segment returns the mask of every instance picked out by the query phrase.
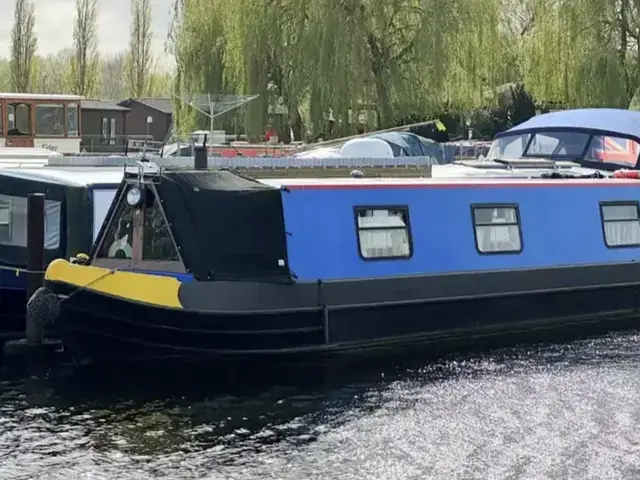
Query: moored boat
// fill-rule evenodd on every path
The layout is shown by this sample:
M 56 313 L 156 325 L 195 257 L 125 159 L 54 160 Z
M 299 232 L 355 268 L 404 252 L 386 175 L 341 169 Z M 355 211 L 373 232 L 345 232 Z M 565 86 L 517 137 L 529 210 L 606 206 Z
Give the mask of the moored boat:
M 122 169 L 97 168 L 55 169 L 47 168 L 41 165 L 40 168 L 0 168 L 0 338 L 23 334 L 25 327 L 24 320 L 26 300 L 27 276 L 24 272 L 27 266 L 27 198 L 30 193 L 38 192 L 45 194 L 45 260 L 47 264 L 57 258 L 69 258 L 80 252 L 87 252 L 96 237 L 122 179 Z
M 228 171 L 158 171 L 127 172 L 91 254 L 89 265 L 74 264 L 62 259 L 52 262 L 46 272 L 45 285 L 61 297 L 61 314 L 55 325 L 68 351 L 78 358 L 102 362 L 145 359 L 330 354 L 457 337 L 470 337 L 593 324 L 605 320 L 610 327 L 640 321 L 637 293 L 640 288 L 640 183 L 630 178 L 574 178 L 392 179 L 252 180 Z

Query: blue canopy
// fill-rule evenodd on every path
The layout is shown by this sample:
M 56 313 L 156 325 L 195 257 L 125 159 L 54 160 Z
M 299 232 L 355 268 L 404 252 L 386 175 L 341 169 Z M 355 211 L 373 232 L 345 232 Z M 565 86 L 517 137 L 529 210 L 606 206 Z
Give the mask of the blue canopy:
M 369 138 L 376 138 L 386 141 L 391 147 L 395 157 L 404 156 L 413 156 L 434 157 L 436 165 L 444 163 L 444 157 L 442 148 L 437 142 L 408 132 L 388 132 L 370 135 Z
M 530 130 L 536 130 L 550 128 L 580 129 L 594 131 L 598 131 L 612 135 L 616 134 L 633 138 L 640 142 L 640 111 L 636 111 L 620 109 L 596 108 L 589 109 L 578 109 L 558 111 L 535 116 L 523 123 L 496 135 L 497 138 L 519 132 Z

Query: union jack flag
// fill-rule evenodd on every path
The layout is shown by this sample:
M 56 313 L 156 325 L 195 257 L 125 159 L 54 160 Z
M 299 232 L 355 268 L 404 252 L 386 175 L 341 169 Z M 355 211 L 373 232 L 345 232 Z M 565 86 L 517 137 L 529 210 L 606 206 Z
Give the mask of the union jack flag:
M 598 136 L 593 138 L 592 154 L 592 158 L 608 163 L 610 162 L 635 167 L 637 162 L 640 151 L 640 147 L 636 141 L 624 138 L 605 136 Z

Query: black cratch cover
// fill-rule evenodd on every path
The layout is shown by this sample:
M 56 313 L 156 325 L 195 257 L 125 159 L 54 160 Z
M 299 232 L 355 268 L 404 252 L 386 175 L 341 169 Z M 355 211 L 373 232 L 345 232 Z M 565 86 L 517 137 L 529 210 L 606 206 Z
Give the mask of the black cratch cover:
M 290 281 L 286 250 L 286 238 L 280 190 L 224 170 L 212 171 L 164 172 L 157 187 L 160 198 L 187 270 L 193 273 L 200 280 L 210 279 L 272 281 Z

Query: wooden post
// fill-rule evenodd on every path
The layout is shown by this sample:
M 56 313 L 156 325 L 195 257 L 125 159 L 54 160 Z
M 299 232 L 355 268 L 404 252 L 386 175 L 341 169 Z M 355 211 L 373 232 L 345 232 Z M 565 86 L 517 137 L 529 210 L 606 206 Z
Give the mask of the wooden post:
M 45 195 L 41 193 L 32 193 L 28 195 L 27 204 L 27 264 L 26 266 L 28 271 L 27 302 L 36 290 L 42 286 L 43 282 L 45 262 L 44 253 L 45 248 L 44 244 L 45 228 Z

